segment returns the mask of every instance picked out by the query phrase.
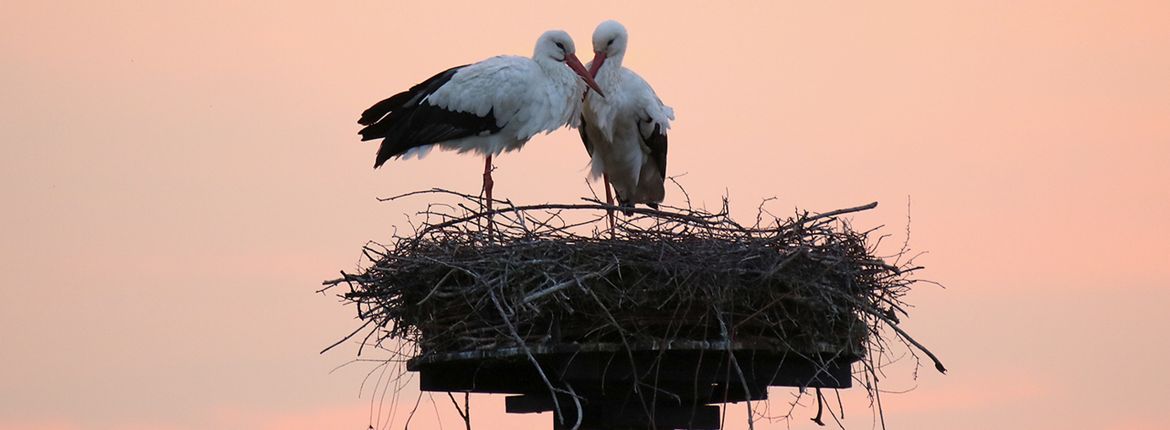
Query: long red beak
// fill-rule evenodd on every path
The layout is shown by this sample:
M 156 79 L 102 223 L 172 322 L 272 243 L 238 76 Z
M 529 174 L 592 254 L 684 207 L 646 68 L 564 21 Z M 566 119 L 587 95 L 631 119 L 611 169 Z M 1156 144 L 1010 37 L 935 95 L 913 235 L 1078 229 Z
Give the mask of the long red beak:
M 603 52 L 595 52 L 595 55 L 591 63 L 591 66 L 589 70 L 591 76 L 596 77 L 597 73 L 602 66 L 606 58 L 606 54 Z
M 604 94 L 589 72 L 574 54 L 566 54 L 565 59 L 565 63 L 576 73 L 581 76 L 588 86 L 604 98 Z

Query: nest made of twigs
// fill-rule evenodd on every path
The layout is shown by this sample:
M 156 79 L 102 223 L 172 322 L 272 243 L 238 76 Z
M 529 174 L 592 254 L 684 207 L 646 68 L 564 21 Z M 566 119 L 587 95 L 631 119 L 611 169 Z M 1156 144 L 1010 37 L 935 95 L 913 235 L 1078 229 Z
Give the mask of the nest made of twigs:
M 810 356 L 827 353 L 857 357 L 883 345 L 882 327 L 891 327 L 899 339 L 910 342 L 931 357 L 939 371 L 944 370 L 938 360 L 897 326 L 899 314 L 905 315 L 901 299 L 916 280 L 907 275 L 919 269 L 908 262 L 890 263 L 878 257 L 870 233 L 856 231 L 839 216 L 874 208 L 877 203 L 820 214 L 799 213 L 786 219 L 769 215 L 761 206 L 754 225 L 746 226 L 733 221 L 725 209 L 714 213 L 692 208 L 637 209 L 611 229 L 605 220 L 606 206 L 597 202 L 519 206 L 499 200 L 500 208 L 489 212 L 476 207 L 477 197 L 441 190 L 421 193 L 453 196 L 463 204 L 430 204 L 412 234 L 397 236 L 387 245 L 371 243 L 363 249 L 369 266 L 325 283 L 327 287 L 345 285 L 344 300 L 354 305 L 365 324 L 350 336 L 366 331 L 366 345 L 398 340 L 412 347 L 409 356 L 561 344 L 674 342 L 678 343 L 733 342 Z

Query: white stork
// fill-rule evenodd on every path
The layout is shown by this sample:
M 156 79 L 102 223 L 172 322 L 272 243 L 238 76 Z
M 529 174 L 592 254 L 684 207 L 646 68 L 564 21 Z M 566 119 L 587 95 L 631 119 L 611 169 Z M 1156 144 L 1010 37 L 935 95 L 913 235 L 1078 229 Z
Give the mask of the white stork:
M 517 150 L 538 133 L 547 133 L 569 124 L 579 115 L 584 82 L 599 93 L 604 94 L 575 55 L 575 46 L 570 36 L 563 30 L 546 31 L 538 40 L 531 59 L 517 56 L 497 56 L 472 64 L 448 69 L 404 91 L 377 103 L 362 113 L 358 123 L 365 126 L 359 133 L 363 141 L 383 138 L 374 165 L 375 169 L 391 158 L 414 154 L 423 155 L 435 145 L 460 152 L 474 152 L 486 156 L 483 187 L 488 210 L 492 201 L 491 157 L 506 151 Z
M 579 132 L 591 159 L 593 177 L 603 176 L 606 187 L 607 204 L 613 204 L 609 189 L 611 183 L 621 206 L 630 208 L 639 203 L 655 208 L 663 199 L 667 149 L 667 132 L 674 117 L 673 109 L 663 104 L 649 84 L 633 71 L 622 66 L 628 40 L 628 32 L 619 22 L 609 20 L 597 25 L 592 40 L 595 56 L 590 65 L 590 72 L 603 92 L 601 97 L 591 93 L 586 94 Z

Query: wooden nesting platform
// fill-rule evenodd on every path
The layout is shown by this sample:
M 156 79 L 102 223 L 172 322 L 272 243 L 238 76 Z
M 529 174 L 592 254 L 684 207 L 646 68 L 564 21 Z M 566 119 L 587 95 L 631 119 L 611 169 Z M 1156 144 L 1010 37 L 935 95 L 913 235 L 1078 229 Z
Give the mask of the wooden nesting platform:
M 632 343 L 629 349 L 614 343 L 564 343 L 421 355 L 408 362 L 408 370 L 419 372 L 421 391 L 509 394 L 505 405 L 509 413 L 536 413 L 557 410 L 548 384 L 581 397 L 581 429 L 646 428 L 671 429 L 679 428 L 718 429 L 720 425 L 719 403 L 766 399 L 768 386 L 820 388 L 849 388 L 851 384 L 851 364 L 860 358 L 857 353 L 823 353 L 812 356 L 744 343 L 677 341 Z M 554 429 L 571 428 L 577 420 L 577 407 L 572 397 L 562 393 L 556 398 L 565 424 L 554 413 Z M 544 378 L 534 365 L 533 359 L 539 364 Z

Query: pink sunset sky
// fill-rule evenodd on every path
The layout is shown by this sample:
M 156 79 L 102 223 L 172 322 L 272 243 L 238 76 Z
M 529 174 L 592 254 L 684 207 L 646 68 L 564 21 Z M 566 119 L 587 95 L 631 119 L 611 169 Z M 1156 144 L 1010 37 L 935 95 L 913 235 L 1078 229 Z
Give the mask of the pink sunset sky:
M 885 381 L 883 401 L 890 429 L 1072 428 L 1170 429 L 1170 372 L 1160 360 L 1170 354 L 1170 27 L 1170 2 L 1114 1 L 677 2 L 103 2 L 6 2 L 0 10 L 0 269 L 0 429 L 365 429 L 371 422 L 371 393 L 358 393 L 369 364 L 347 365 L 356 347 L 316 353 L 356 327 L 353 311 L 314 291 L 340 269 L 353 270 L 366 240 L 385 240 L 422 201 L 379 203 L 375 198 L 433 186 L 476 192 L 483 159 L 444 152 L 371 170 L 376 144 L 358 142 L 356 119 L 364 107 L 448 67 L 500 54 L 529 55 L 540 32 L 556 27 L 570 32 L 586 59 L 591 31 L 602 19 L 619 19 L 632 33 L 625 64 L 642 74 L 678 115 L 670 136 L 670 174 L 680 174 L 692 198 L 713 207 L 728 193 L 737 212 L 748 218 L 762 198 L 775 196 L 774 211 L 829 210 L 879 200 L 879 209 L 854 216 L 857 227 L 883 226 L 899 244 L 911 216 L 912 244 L 929 277 L 948 288 L 923 285 L 907 298 L 915 307 L 904 326 L 943 358 L 951 373 L 891 371 Z M 574 201 L 585 195 L 586 157 L 576 132 L 567 129 L 535 138 L 523 151 L 497 158 L 496 194 L 519 202 Z M 551 416 L 505 416 L 500 397 L 477 396 L 472 405 L 476 428 L 550 428 Z M 462 428 L 445 396 L 425 397 L 411 428 Z M 861 394 L 848 392 L 847 427 L 870 428 L 873 420 Z M 384 407 L 410 408 L 418 394 L 413 382 Z M 805 406 L 790 427 L 813 428 Z M 792 392 L 774 388 L 775 409 Z M 681 204 L 679 192 L 668 189 L 667 203 Z M 403 412 L 388 427 L 401 429 Z M 757 428 L 789 428 L 780 421 Z

